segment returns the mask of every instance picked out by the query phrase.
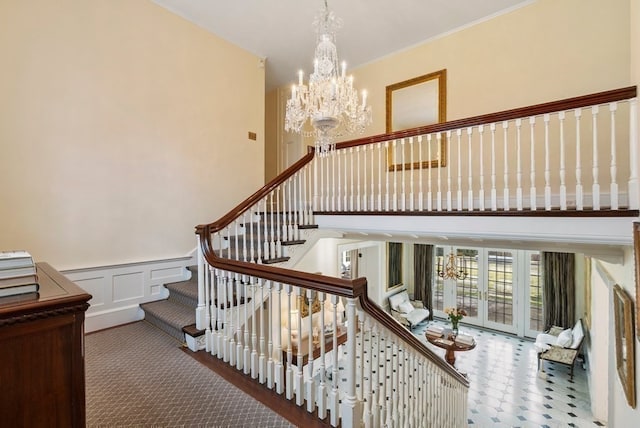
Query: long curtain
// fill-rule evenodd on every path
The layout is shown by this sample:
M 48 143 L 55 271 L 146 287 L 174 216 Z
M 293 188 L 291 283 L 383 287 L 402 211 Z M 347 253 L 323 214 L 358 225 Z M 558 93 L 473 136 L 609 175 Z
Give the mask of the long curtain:
M 567 253 L 542 252 L 542 261 L 543 296 L 544 304 L 544 320 L 546 328 L 553 326 L 558 326 L 566 328 L 572 327 L 575 321 L 575 254 Z
M 432 282 L 433 282 L 433 263 L 434 245 L 414 244 L 414 299 L 422 301 L 424 305 L 430 312 L 429 319 L 433 319 Z

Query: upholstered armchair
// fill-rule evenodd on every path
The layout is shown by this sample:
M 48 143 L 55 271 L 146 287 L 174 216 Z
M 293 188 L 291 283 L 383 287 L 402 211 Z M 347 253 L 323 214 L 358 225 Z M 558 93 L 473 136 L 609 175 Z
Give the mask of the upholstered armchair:
M 411 330 L 414 327 L 428 318 L 430 314 L 429 310 L 425 308 L 422 302 L 410 300 L 407 291 L 405 290 L 393 295 L 388 298 L 392 316 L 403 325 Z

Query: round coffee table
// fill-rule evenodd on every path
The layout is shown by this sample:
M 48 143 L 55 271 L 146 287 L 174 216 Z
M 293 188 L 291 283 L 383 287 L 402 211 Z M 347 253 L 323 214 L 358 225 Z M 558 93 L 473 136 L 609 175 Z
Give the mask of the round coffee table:
M 427 332 L 424 336 L 427 338 L 428 342 L 438 347 L 446 350 L 445 357 L 446 361 L 453 366 L 455 363 L 455 351 L 468 351 L 475 348 L 476 344 L 475 338 L 471 344 L 459 342 L 454 341 L 456 340 L 442 338 L 442 335 L 432 335 Z

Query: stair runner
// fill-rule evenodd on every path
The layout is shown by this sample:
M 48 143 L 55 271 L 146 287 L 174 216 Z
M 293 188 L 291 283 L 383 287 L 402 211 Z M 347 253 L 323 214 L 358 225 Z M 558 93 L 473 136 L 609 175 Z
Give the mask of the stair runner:
M 170 291 L 167 299 L 139 305 L 145 311 L 145 320 L 175 338 L 181 343 L 185 343 L 185 332 L 194 337 L 201 335 L 205 332 L 195 329 L 195 316 L 198 299 L 197 266 L 187 267 L 191 272 L 191 280 L 165 284 L 165 287 Z M 248 248 L 251 244 L 250 236 L 254 236 L 254 247 L 257 248 L 258 227 L 263 233 L 264 227 L 263 221 L 242 226 L 254 230 L 255 234 L 243 237 L 239 236 L 237 241 L 234 236 L 228 237 L 230 250 L 217 251 L 220 257 L 227 257 L 236 258 L 236 254 L 244 254 L 245 241 Z M 277 263 L 287 261 L 289 257 L 279 257 L 263 256 L 261 260 L 263 264 Z M 284 246 L 305 244 L 305 240 L 291 240 L 280 243 Z M 271 221 L 273 217 L 282 216 L 283 212 L 272 215 L 268 214 L 266 222 L 269 232 L 271 232 Z M 306 229 L 317 228 L 317 225 L 299 225 L 297 229 Z M 285 228 L 283 221 L 280 225 L 281 229 Z M 281 236 L 285 237 L 284 232 Z
M 142 304 L 141 307 L 145 313 L 145 320 L 183 343 L 185 342 L 185 335 L 183 331 L 183 327 L 194 325 L 198 298 L 197 270 L 196 266 L 188 267 L 192 274 L 191 279 L 184 281 L 174 283 L 164 284 L 169 291 L 169 295 L 168 299 Z

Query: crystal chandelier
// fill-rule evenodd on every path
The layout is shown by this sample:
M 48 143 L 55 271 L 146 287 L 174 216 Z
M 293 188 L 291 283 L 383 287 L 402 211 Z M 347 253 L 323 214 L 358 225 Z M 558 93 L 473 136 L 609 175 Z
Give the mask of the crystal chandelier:
M 335 138 L 347 134 L 363 132 L 364 128 L 371 123 L 371 108 L 366 105 L 367 91 L 362 91 L 361 99 L 353 86 L 353 76 L 346 76 L 346 63 L 343 61 L 339 69 L 337 50 L 335 43 L 335 33 L 342 23 L 328 8 L 327 1 L 325 0 L 323 9 L 313 22 L 317 33 L 317 45 L 315 50 L 314 69 L 309 78 L 308 84 L 303 84 L 304 72 L 300 70 L 298 76 L 298 84 L 292 86 L 291 96 L 286 105 L 285 130 L 300 133 L 306 136 L 315 138 L 316 153 L 322 156 L 335 148 Z M 303 129 L 308 119 L 314 130 L 308 132 Z
M 457 256 L 452 252 L 447 256 L 447 261 L 443 270 L 439 260 L 438 265 L 437 273 L 441 278 L 446 279 L 462 280 L 467 277 L 466 264 L 464 256 Z M 461 267 L 458 267 L 457 258 L 460 262 Z

